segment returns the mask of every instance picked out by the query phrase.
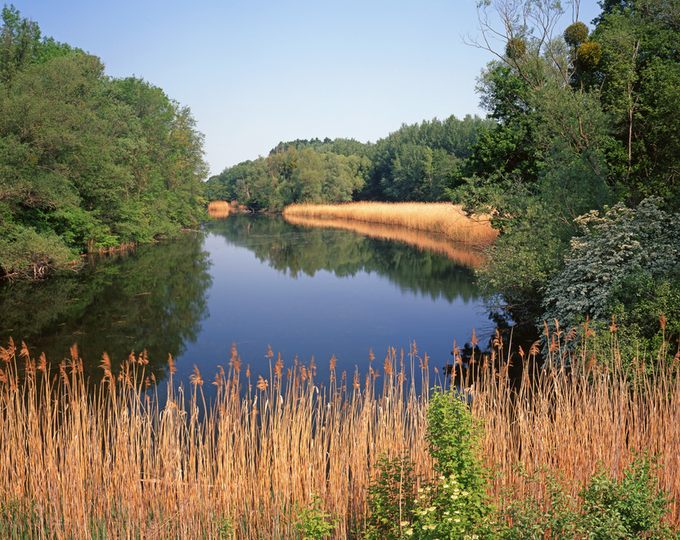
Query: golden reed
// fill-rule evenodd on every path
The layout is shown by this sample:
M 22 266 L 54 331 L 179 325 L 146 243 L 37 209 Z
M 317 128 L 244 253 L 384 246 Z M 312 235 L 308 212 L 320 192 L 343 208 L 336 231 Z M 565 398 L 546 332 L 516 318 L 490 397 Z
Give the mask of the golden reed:
M 216 218 L 223 218 L 227 217 L 232 209 L 232 204 L 228 202 L 224 201 L 213 201 L 208 204 L 208 212 L 211 217 Z
M 337 205 L 314 205 L 298 204 L 287 206 L 283 212 L 285 217 L 297 216 L 326 219 L 341 219 L 400 226 L 440 234 L 452 241 L 482 246 L 492 243 L 497 235 L 497 231 L 492 228 L 487 217 L 473 218 L 466 215 L 459 206 L 448 203 L 398 203 L 356 202 Z
M 390 350 L 383 361 L 370 359 L 368 373 L 336 373 L 333 357 L 329 381 L 315 381 L 313 364 L 287 366 L 269 350 L 270 377 L 254 379 L 233 346 L 231 356 L 210 382 L 195 368 L 188 389 L 175 388 L 173 381 L 174 361 L 168 360 L 167 402 L 159 408 L 159 392 L 144 353 L 132 356 L 116 371 L 105 353 L 101 365 L 103 382 L 89 385 L 76 346 L 60 365 L 51 366 L 43 355 L 37 360 L 11 342 L 0 353 L 0 528 L 5 536 L 48 538 L 297 538 L 295 504 L 307 504 L 316 493 L 322 501 L 326 512 L 340 520 L 332 538 L 347 538 L 352 528 L 360 528 L 366 513 L 366 490 L 382 452 L 393 458 L 407 452 L 418 474 L 428 478 L 433 467 L 425 439 L 428 396 L 445 383 L 427 355 L 420 356 L 414 344 L 407 355 Z M 496 501 L 501 500 L 502 486 L 524 489 L 512 466 L 521 462 L 530 473 L 547 464 L 571 479 L 574 493 L 600 462 L 618 475 L 635 453 L 647 449 L 660 456 L 659 486 L 670 491 L 678 502 L 680 491 L 680 403 L 678 359 L 651 375 L 641 370 L 634 385 L 622 366 L 609 371 L 599 368 L 609 357 L 577 364 L 574 370 L 546 369 L 513 385 L 505 372 L 494 367 L 504 348 L 497 335 L 491 357 L 472 358 L 466 385 L 473 396 L 472 411 L 485 421 L 485 458 L 497 473 L 489 489 Z M 218 396 L 208 408 L 202 393 L 204 384 L 215 384 Z M 677 501 L 668 513 L 675 525 L 680 524 Z M 534 350 L 512 361 L 530 361 Z M 454 343 L 454 362 L 461 359 Z

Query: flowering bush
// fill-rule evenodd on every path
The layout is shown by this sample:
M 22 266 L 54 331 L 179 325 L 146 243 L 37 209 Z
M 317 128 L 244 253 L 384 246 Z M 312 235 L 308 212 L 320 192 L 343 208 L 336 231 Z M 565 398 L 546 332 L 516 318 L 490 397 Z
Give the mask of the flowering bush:
M 480 538 L 472 532 L 476 524 L 468 512 L 468 508 L 470 493 L 462 489 L 457 479 L 453 474 L 448 477 L 442 476 L 436 481 L 419 489 L 415 501 L 412 521 L 406 521 L 402 523 L 404 538 L 425 539 L 475 539 Z
M 556 319 L 565 331 L 576 327 L 588 318 L 592 321 L 591 326 L 609 324 L 613 315 L 621 316 L 627 314 L 626 326 L 661 320 L 663 310 L 671 328 L 676 323 L 672 305 L 667 305 L 662 298 L 655 298 L 648 292 L 668 288 L 667 298 L 676 294 L 680 276 L 680 215 L 666 213 L 659 208 L 660 198 L 647 198 L 634 210 L 620 203 L 608 210 L 601 216 L 596 210 L 574 219 L 582 234 L 571 239 L 571 247 L 565 258 L 565 268 L 549 282 L 546 288 L 543 304 L 545 311 L 539 325 L 542 330 L 545 320 L 551 331 L 559 331 L 553 323 Z M 634 311 L 641 306 L 646 308 L 636 319 Z

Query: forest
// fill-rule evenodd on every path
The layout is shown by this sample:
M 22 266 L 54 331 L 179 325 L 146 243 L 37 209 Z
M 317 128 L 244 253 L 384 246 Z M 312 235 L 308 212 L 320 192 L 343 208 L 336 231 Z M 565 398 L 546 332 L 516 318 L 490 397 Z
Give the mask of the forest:
M 2 11 L 2 40 L 0 44 L 0 232 L 0 275 L 40 278 L 55 270 L 77 264 L 81 253 L 107 250 L 128 244 L 143 243 L 174 236 L 183 228 L 198 227 L 206 215 L 202 195 L 207 166 L 203 158 L 203 137 L 197 130 L 190 110 L 169 98 L 162 90 L 139 78 L 114 79 L 107 76 L 100 58 L 42 36 L 38 24 L 22 17 L 16 8 L 5 6 Z

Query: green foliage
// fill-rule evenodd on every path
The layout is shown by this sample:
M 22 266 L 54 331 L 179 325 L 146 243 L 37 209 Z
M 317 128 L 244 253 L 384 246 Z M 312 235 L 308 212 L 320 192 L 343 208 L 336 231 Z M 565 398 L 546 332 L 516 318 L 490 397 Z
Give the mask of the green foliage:
M 348 139 L 298 140 L 277 145 L 267 157 L 241 163 L 208 180 L 206 196 L 210 200 L 235 200 L 257 210 L 279 211 L 286 205 L 293 203 L 340 203 L 360 199 L 399 201 L 437 201 L 448 200 L 448 185 L 459 160 L 469 155 L 469 146 L 476 141 L 478 130 L 485 122 L 467 115 L 462 121 L 453 116 L 442 122 L 436 119 L 411 126 L 405 126 L 374 144 L 364 144 Z
M 217 531 L 218 535 L 217 538 L 220 540 L 228 540 L 234 538 L 234 520 L 230 517 L 226 516 L 216 520 Z
M 471 508 L 476 502 L 476 494 L 468 491 L 462 487 L 456 476 L 452 474 L 448 477 L 440 476 L 437 481 L 427 484 L 419 489 L 416 498 L 412 522 L 403 522 L 403 538 L 434 539 L 477 539 L 485 526 L 480 526 L 479 517 Z
M 474 419 L 464 396 L 460 395 L 454 388 L 446 392 L 435 392 L 431 397 L 427 413 L 428 419 L 427 439 L 430 454 L 436 459 L 435 470 L 446 479 L 454 477 L 456 481 L 466 493 L 467 500 L 465 505 L 466 519 L 474 526 L 480 525 L 490 510 L 486 487 L 488 480 L 488 472 L 481 458 L 483 431 L 480 422 Z
M 6 229 L 0 239 L 0 269 L 10 276 L 17 275 L 38 278 L 44 277 L 53 270 L 67 265 L 74 262 L 76 258 L 74 254 L 53 231 L 39 232 L 31 227 L 14 226 Z
M 428 419 L 427 439 L 431 456 L 435 459 L 436 480 L 429 482 L 419 481 L 414 477 L 411 464 L 405 456 L 391 460 L 382 457 L 378 464 L 379 473 L 368 489 L 368 501 L 370 512 L 365 532 L 366 539 L 441 539 L 476 538 L 489 531 L 489 517 L 492 511 L 486 490 L 488 478 L 488 472 L 480 457 L 482 432 L 481 424 L 474 420 L 465 399 L 453 389 L 446 392 L 436 391 L 431 398 L 427 413 Z M 422 486 L 415 493 L 414 486 L 418 483 Z
M 576 326 L 588 317 L 595 321 L 606 321 L 610 319 L 616 303 L 614 291 L 618 290 L 619 303 L 626 304 L 626 299 L 620 288 L 633 275 L 649 280 L 669 279 L 676 284 L 680 266 L 680 215 L 667 213 L 659 208 L 660 200 L 651 198 L 642 202 L 636 210 L 619 203 L 602 215 L 595 210 L 574 219 L 581 233 L 572 239 L 570 249 L 566 252 L 564 269 L 548 282 L 543 303 L 545 309 L 543 320 L 550 321 L 557 319 L 564 329 Z M 643 322 L 633 320 L 630 312 L 628 322 Z
M 170 100 L 161 90 L 135 78 L 112 80 L 104 75 L 104 66 L 98 58 L 47 39 L 41 40 L 38 25 L 21 18 L 16 8 L 3 9 L 4 39 L 0 50 L 0 115 L 4 119 L 0 131 L 0 215 L 6 227 L 2 232 L 2 242 L 13 244 L 22 243 L 31 252 L 38 253 L 42 248 L 26 244 L 29 236 L 11 231 L 35 229 L 34 241 L 58 235 L 59 243 L 76 252 L 106 249 L 124 242 L 149 242 L 158 237 L 176 234 L 181 227 L 196 227 L 204 216 L 201 181 L 206 171 L 202 148 L 203 140 L 188 109 Z M 18 267 L 5 256 L 0 272 L 11 273 Z M 63 266 L 65 258 L 54 256 L 43 263 L 55 268 Z
M 660 540 L 678 538 L 678 534 L 663 522 L 669 503 L 667 494 L 657 489 L 653 462 L 646 457 L 639 457 L 623 471 L 623 477 L 617 480 L 601 467 L 581 489 L 577 498 L 570 495 L 564 478 L 547 468 L 532 477 L 520 471 L 530 494 L 524 495 L 517 492 L 508 493 L 500 514 L 501 522 L 498 532 L 499 538 L 506 540 L 518 540 L 548 537 L 557 540 L 589 539 L 598 540 L 648 538 Z M 533 489 L 543 485 L 543 490 Z
M 580 45 L 577 52 L 577 60 L 580 68 L 585 71 L 591 71 L 595 69 L 599 63 L 602 56 L 602 47 L 596 42 L 591 41 Z
M 370 513 L 366 523 L 365 535 L 366 539 L 375 539 L 396 540 L 404 537 L 409 527 L 414 523 L 413 518 L 416 506 L 414 495 L 416 481 L 410 461 L 406 455 L 390 460 L 382 455 L 377 465 L 378 474 L 368 487 L 368 505 L 370 509 Z
M 586 486 L 580 492 L 587 529 L 594 540 L 603 540 L 613 538 L 630 538 L 669 539 L 677 536 L 661 521 L 667 512 L 667 508 L 670 501 L 667 494 L 656 489 L 657 480 L 654 474 L 654 464 L 647 457 L 639 457 L 623 471 L 623 478 L 618 480 L 602 469 L 594 474 Z
M 525 56 L 526 52 L 526 42 L 524 39 L 513 37 L 507 42 L 505 52 L 507 57 L 514 60 L 520 59 Z
M 302 540 L 322 540 L 328 537 L 337 526 L 338 519 L 329 518 L 328 514 L 323 508 L 323 500 L 315 493 L 309 505 L 305 506 L 296 505 L 295 512 L 297 516 L 297 521 L 295 526 L 302 536 Z
M 601 74 L 592 81 L 600 91 L 603 110 L 610 114 L 613 120 L 612 133 L 620 145 L 609 149 L 608 156 L 611 171 L 617 174 L 616 180 L 628 202 L 637 203 L 648 196 L 661 196 L 668 209 L 680 209 L 680 185 L 677 173 L 679 156 L 677 150 L 680 139 L 680 66 L 677 61 L 679 50 L 680 17 L 677 2 L 663 2 L 659 0 L 639 0 L 631 4 L 606 3 L 592 38 L 602 46 L 602 58 L 597 70 Z
M 482 105 L 499 124 L 481 134 L 470 158 L 452 173 L 448 192 L 453 201 L 463 203 L 471 211 L 493 212 L 493 224 L 503 233 L 490 251 L 487 266 L 480 271 L 481 284 L 489 298 L 497 294 L 516 319 L 539 318 L 543 296 L 548 304 L 559 303 L 557 288 L 569 239 L 579 233 L 575 217 L 624 201 L 633 208 L 649 197 L 660 197 L 660 204 L 667 212 L 680 210 L 678 147 L 680 143 L 680 69 L 677 63 L 680 21 L 677 2 L 638 0 L 634 2 L 603 2 L 603 13 L 591 35 L 583 22 L 570 25 L 561 38 L 550 35 L 562 10 L 557 3 L 514 2 L 494 4 L 509 44 L 518 35 L 526 42 L 526 52 L 520 56 L 511 50 L 495 51 L 499 59 L 491 63 L 478 79 Z M 588 288 L 593 281 L 582 273 L 569 282 L 585 282 L 577 296 L 568 291 L 561 303 L 574 302 L 573 314 L 543 308 L 545 317 L 587 315 L 612 315 L 610 301 L 599 304 L 610 306 L 605 310 L 590 309 L 590 304 L 603 301 L 602 291 Z M 655 273 L 650 279 L 673 297 L 673 278 L 664 288 Z M 619 306 L 635 311 L 625 293 Z M 481 2 L 482 20 L 487 21 L 485 10 L 493 4 Z M 641 336 L 649 336 L 651 332 L 640 327 Z M 633 289 L 638 298 L 649 294 Z M 599 282 L 612 276 L 605 271 Z M 639 323 L 627 316 L 633 327 Z
M 34 538 L 39 536 L 41 530 L 44 530 L 44 521 L 50 513 L 47 510 L 46 515 L 34 507 L 36 506 L 29 502 L 13 498 L 9 499 L 4 493 L 0 500 L 0 535 L 4 538 Z
M 663 350 L 664 342 L 674 339 L 676 346 L 665 347 L 669 357 L 675 354 L 680 331 L 680 272 L 676 271 L 670 274 L 656 275 L 646 271 L 638 271 L 626 276 L 612 289 L 610 298 L 611 314 L 619 327 L 618 340 L 620 349 L 645 350 L 649 352 Z

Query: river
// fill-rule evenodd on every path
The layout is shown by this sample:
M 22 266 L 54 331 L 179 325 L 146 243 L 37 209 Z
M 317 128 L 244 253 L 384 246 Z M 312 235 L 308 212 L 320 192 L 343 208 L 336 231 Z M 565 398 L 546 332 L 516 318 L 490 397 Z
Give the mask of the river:
M 81 272 L 63 275 L 40 282 L 10 282 L 0 286 L 0 343 L 5 347 L 11 337 L 17 344 L 24 341 L 35 358 L 43 351 L 53 364 L 69 357 L 72 344 L 77 344 L 87 374 L 94 382 L 102 378 L 100 365 L 103 351 L 109 355 L 115 369 L 132 352 L 146 351 L 149 362 L 146 369 L 159 383 L 169 378 L 168 355 L 177 363 L 173 383 L 186 385 L 195 367 L 199 369 L 209 399 L 211 382 L 220 365 L 228 371 L 234 343 L 245 373 L 248 366 L 254 385 L 260 376 L 267 378 L 280 353 L 286 371 L 297 363 L 309 366 L 313 357 L 318 381 L 328 381 L 331 357 L 335 356 L 336 375 L 368 372 L 371 355 L 375 357 L 371 365 L 379 375 L 390 347 L 418 366 L 427 353 L 430 367 L 442 370 L 450 359 L 454 341 L 459 347 L 470 340 L 474 328 L 481 343 L 495 328 L 475 286 L 469 259 L 454 255 L 467 253 L 461 247 L 435 249 L 424 241 L 397 241 L 380 235 L 328 227 L 309 227 L 286 222 L 281 216 L 235 215 L 206 224 L 203 233 L 189 233 L 180 239 L 137 248 L 129 252 L 107 257 L 89 257 Z M 269 346 L 274 356 L 268 359 Z

